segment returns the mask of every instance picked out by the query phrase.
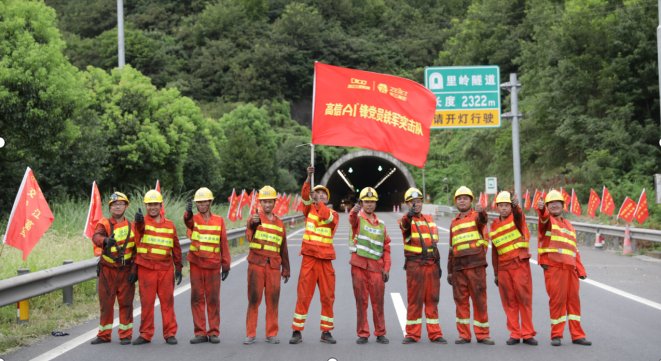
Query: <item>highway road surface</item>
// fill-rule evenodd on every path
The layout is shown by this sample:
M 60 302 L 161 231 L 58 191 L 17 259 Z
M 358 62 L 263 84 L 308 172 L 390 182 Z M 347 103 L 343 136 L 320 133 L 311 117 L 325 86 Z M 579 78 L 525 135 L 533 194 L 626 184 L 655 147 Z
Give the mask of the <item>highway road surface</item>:
M 165 360 L 191 361 L 196 360 L 303 360 L 310 361 L 381 360 L 413 361 L 430 360 L 601 360 L 661 360 L 661 262 L 621 256 L 607 251 L 595 250 L 588 246 L 580 247 L 589 278 L 581 282 L 582 324 L 593 347 L 572 345 L 567 327 L 562 347 L 551 347 L 548 302 L 541 268 L 533 261 L 533 315 L 539 346 L 517 345 L 509 346 L 505 344 L 509 334 L 505 326 L 505 318 L 497 288 L 494 284 L 492 268 L 488 267 L 488 304 L 491 335 L 497 345 L 491 346 L 474 343 L 456 346 L 453 342 L 458 336 L 455 326 L 455 308 L 450 287 L 445 280 L 450 217 L 438 217 L 443 273 L 439 309 L 441 327 L 449 345 L 431 344 L 426 338 L 426 330 L 420 343 L 407 345 L 401 344 L 406 316 L 406 292 L 402 238 L 397 223 L 397 213 L 379 213 L 379 217 L 384 220 L 392 240 L 392 268 L 386 288 L 385 310 L 387 334 L 391 342 L 387 345 L 377 344 L 373 335 L 366 345 L 356 345 L 356 313 L 351 281 L 347 240 L 349 236 L 348 215 L 342 214 L 335 240 L 337 255 L 334 265 L 336 274 L 335 329 L 333 333 L 338 343 L 334 345 L 320 343 L 319 317 L 320 305 L 317 291 L 311 305 L 302 344 L 290 345 L 291 325 L 296 296 L 296 285 L 301 259 L 299 255 L 302 230 L 290 231 L 289 239 L 292 279 L 281 288 L 279 324 L 281 344 L 275 345 L 264 343 L 264 304 L 261 308 L 258 328 L 258 343 L 243 346 L 247 300 L 247 266 L 245 255 L 234 258 L 229 278 L 221 286 L 221 343 L 192 345 L 188 341 L 194 335 L 190 306 L 190 287 L 186 279 L 175 291 L 175 302 L 179 345 L 166 345 L 161 335 L 160 308 L 155 309 L 156 333 L 151 344 L 139 346 L 122 346 L 118 344 L 116 320 L 112 344 L 89 345 L 97 333 L 98 319 L 68 330 L 70 337 L 50 337 L 31 346 L 0 357 L 6 361 L 23 360 L 113 361 L 122 360 L 158 361 Z M 137 306 L 134 324 L 134 338 L 138 336 L 140 310 Z M 536 247 L 536 239 L 531 244 Z

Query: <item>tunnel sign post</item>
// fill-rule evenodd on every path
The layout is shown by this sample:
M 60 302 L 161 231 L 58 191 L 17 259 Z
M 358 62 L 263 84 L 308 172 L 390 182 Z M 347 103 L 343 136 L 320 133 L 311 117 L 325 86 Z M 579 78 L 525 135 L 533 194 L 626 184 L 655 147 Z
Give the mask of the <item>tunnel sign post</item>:
M 461 67 L 425 67 L 425 86 L 435 94 L 437 102 L 435 116 L 430 129 L 500 127 L 501 110 L 500 97 L 500 75 L 498 66 L 465 66 Z

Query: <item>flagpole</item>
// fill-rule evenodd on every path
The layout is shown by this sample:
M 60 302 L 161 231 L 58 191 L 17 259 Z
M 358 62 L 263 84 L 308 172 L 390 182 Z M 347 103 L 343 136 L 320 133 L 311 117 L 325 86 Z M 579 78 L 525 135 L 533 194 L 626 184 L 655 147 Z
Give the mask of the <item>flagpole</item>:
M 89 222 L 92 211 L 92 206 L 94 194 L 94 190 L 95 182 L 94 180 L 93 183 L 90 198 L 90 205 L 89 207 L 84 229 L 83 234 L 84 237 L 87 237 L 86 232 Z
M 602 189 L 602 193 L 600 205 L 600 210 L 599 208 L 600 213 L 603 213 L 604 198 L 605 188 L 605 184 Z
M 311 157 L 311 161 L 310 163 L 313 168 L 314 166 L 314 144 L 310 143 Z M 314 174 L 315 173 L 311 174 L 311 188 L 315 187 L 314 186 Z

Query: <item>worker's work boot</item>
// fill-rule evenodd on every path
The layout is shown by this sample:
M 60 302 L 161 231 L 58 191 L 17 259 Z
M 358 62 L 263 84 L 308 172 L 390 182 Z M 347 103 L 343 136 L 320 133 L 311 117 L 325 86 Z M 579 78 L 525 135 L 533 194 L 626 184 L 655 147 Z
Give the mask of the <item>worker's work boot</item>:
M 495 343 L 492 339 L 487 337 L 488 338 L 480 339 L 482 340 L 477 340 L 477 342 L 482 344 L 489 345 L 495 345 Z
M 384 344 L 389 344 L 389 340 L 386 336 L 382 335 L 381 336 L 377 336 L 376 341 L 377 343 Z
M 418 342 L 414 339 L 410 337 L 406 337 L 402 340 L 402 344 L 407 344 L 416 343 Z
M 551 345 L 554 346 L 561 346 L 561 339 L 559 338 L 553 338 L 551 342 Z
M 368 343 L 368 338 L 366 337 L 359 337 L 356 339 L 356 343 L 359 344 L 364 344 Z
M 290 344 L 298 344 L 302 342 L 302 336 L 300 331 L 296 330 L 294 330 L 291 338 L 289 341 Z
M 141 336 L 140 336 L 131 343 L 134 345 L 140 345 L 152 342 L 149 340 L 147 340 Z
M 176 345 L 178 342 L 176 338 L 177 337 L 171 336 L 166 339 L 166 343 L 170 345 Z
M 209 342 L 213 344 L 217 344 L 221 342 L 220 341 L 219 336 L 215 335 L 211 335 L 207 338 L 209 338 Z
M 514 345 L 520 343 L 520 339 L 516 338 L 513 338 L 511 337 L 506 341 L 506 345 Z
M 127 345 L 131 344 L 131 339 L 129 338 L 124 338 L 120 339 L 120 344 L 123 345 Z
M 320 342 L 331 344 L 335 344 L 336 342 L 332 335 L 329 331 L 324 331 L 326 332 L 322 332 L 320 340 Z
M 580 339 L 573 340 L 572 343 L 575 344 L 586 346 L 591 346 L 592 344 L 593 343 L 589 341 L 585 338 L 578 338 Z
M 447 344 L 447 340 L 442 337 L 438 337 L 430 341 L 433 343 L 443 344 Z
M 534 338 L 533 337 L 529 338 L 523 339 L 523 343 L 529 345 L 533 346 L 537 346 L 538 345 L 538 341 Z
M 471 340 L 462 338 L 459 338 L 455 340 L 455 344 L 466 344 L 471 342 Z
M 208 339 L 206 335 L 198 335 L 191 339 L 190 340 L 190 344 L 197 344 L 204 343 L 208 342 Z
M 268 336 L 265 341 L 270 344 L 279 344 L 280 342 L 280 340 L 275 336 Z
M 244 345 L 248 345 L 253 344 L 256 342 L 256 337 L 252 336 L 254 337 L 246 337 L 243 342 Z
M 97 337 L 95 339 L 91 341 L 91 344 L 94 345 L 99 344 L 112 342 L 111 341 L 110 339 L 105 339 Z

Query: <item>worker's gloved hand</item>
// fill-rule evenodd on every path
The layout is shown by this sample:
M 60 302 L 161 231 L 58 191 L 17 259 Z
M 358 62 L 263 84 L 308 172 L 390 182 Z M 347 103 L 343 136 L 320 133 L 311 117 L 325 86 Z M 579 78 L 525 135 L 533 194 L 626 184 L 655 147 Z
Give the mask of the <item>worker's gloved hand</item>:
M 383 272 L 382 276 L 383 278 L 384 283 L 387 283 L 389 279 L 389 273 L 387 272 Z
M 355 213 L 359 213 L 362 207 L 361 207 L 360 203 L 356 203 L 352 209 L 352 212 Z
M 224 281 L 226 281 L 224 280 L 228 277 L 229 271 L 223 271 L 221 274 L 221 280 Z
M 175 277 L 176 285 L 179 285 L 182 281 L 182 271 L 180 270 L 175 270 Z
M 413 208 L 414 207 L 411 207 L 408 212 L 407 215 L 408 218 L 411 219 L 415 216 L 415 212 Z
M 138 279 L 138 274 L 136 273 L 130 273 L 128 278 L 128 282 L 134 284 Z
M 283 276 L 284 283 L 286 284 L 288 281 L 290 277 L 288 276 Z
M 440 265 L 440 262 L 438 265 L 438 275 L 439 279 L 442 278 L 442 273 L 443 275 L 442 269 Z
M 260 212 L 256 212 L 256 213 L 252 215 L 251 223 L 252 222 L 254 224 L 261 224 L 261 219 L 259 213 Z
M 447 279 L 448 284 L 453 285 L 452 278 L 452 274 L 448 274 Z
M 584 280 L 588 277 L 586 276 L 580 276 L 578 277 L 582 280 Z
M 187 202 L 186 207 L 186 211 L 191 214 L 192 214 L 193 210 L 192 205 L 193 207 L 192 202 L 192 200 L 189 199 Z
M 544 264 L 543 264 L 541 265 L 540 265 L 543 269 L 545 272 L 548 268 L 548 265 Z
M 111 248 L 116 245 L 116 240 L 112 236 L 110 237 L 106 237 L 104 240 L 104 246 L 109 252 Z
M 144 217 L 142 213 L 141 208 L 139 208 L 137 213 L 135 214 L 134 218 L 134 222 L 137 223 L 144 223 Z
M 494 278 L 494 282 L 496 286 L 499 286 L 498 279 L 498 278 L 496 275 Z

